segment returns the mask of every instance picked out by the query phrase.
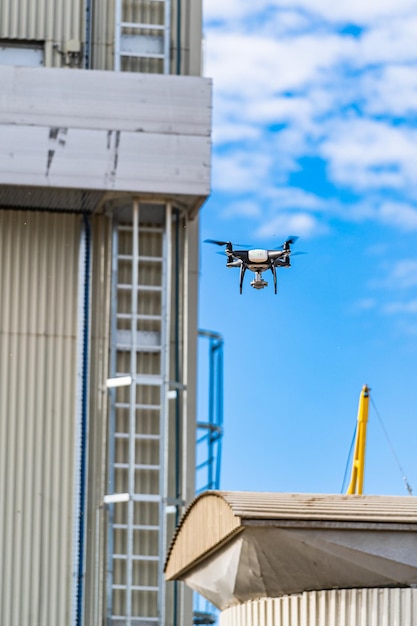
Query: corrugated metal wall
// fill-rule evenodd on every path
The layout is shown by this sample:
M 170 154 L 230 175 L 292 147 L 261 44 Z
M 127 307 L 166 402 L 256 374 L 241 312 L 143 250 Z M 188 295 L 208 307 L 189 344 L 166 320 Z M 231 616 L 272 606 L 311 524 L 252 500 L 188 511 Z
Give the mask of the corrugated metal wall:
M 44 46 L 46 66 L 59 67 L 64 66 L 83 67 L 83 49 L 73 57 L 67 55 L 68 45 L 73 51 L 75 42 L 79 42 L 83 48 L 86 44 L 85 32 L 86 0 L 3 0 L 0 4 L 0 39 L 13 40 L 20 42 L 38 42 Z M 201 38 L 202 4 L 200 0 L 171 0 L 171 74 L 197 75 L 201 75 Z M 92 69 L 114 70 L 115 0 L 91 0 L 92 27 L 91 31 Z M 163 2 L 152 0 L 125 0 L 123 4 L 123 21 L 129 21 L 162 24 L 164 11 Z M 163 64 L 156 59 L 145 60 L 129 59 L 124 61 L 123 70 L 159 73 L 163 71 Z
M 108 493 L 107 480 L 108 426 L 107 414 L 108 410 L 108 391 L 105 385 L 109 370 L 109 327 L 111 287 L 111 254 L 112 250 L 111 225 L 111 217 L 100 215 L 91 217 L 92 254 L 91 263 L 91 318 L 89 376 L 89 407 L 87 490 L 88 497 L 86 533 L 86 542 L 84 624 L 88 625 L 103 624 L 106 560 L 105 562 L 106 511 L 103 505 L 103 495 Z
M 64 52 L 65 42 L 72 40 L 82 42 L 84 38 L 83 28 L 84 20 L 84 0 L 3 0 L 0 4 L 0 39 L 45 42 L 45 65 L 59 67 L 66 64 L 64 57 L 59 51 Z M 56 44 L 56 49 L 52 48 Z
M 76 395 L 78 258 L 80 235 L 80 217 L 75 215 L 6 211 L 0 212 L 0 291 L 1 295 L 0 320 L 0 479 L 1 483 L 0 548 L 2 559 L 0 590 L 0 623 L 8 626 L 65 625 L 70 623 L 73 582 L 72 577 L 75 434 Z
M 395 588 L 384 588 L 382 589 L 363 589 L 333 590 L 317 592 L 308 592 L 298 595 L 263 599 L 235 606 L 222 612 L 220 616 L 220 626 L 414 626 L 417 622 L 417 589 Z

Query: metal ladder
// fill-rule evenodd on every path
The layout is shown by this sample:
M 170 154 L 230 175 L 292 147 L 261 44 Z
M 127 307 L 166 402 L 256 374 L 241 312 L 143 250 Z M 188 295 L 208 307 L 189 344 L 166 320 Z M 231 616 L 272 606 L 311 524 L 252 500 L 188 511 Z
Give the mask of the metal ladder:
M 132 211 L 132 222 L 119 224 L 115 227 L 113 245 L 113 319 L 111 369 L 114 376 L 130 374 L 132 379 L 131 387 L 115 389 L 110 401 L 113 449 L 110 453 L 110 479 L 115 493 L 129 493 L 129 502 L 114 505 L 109 511 L 107 606 L 108 624 L 128 626 L 148 626 L 154 624 L 165 625 L 165 585 L 163 573 L 163 561 L 166 550 L 167 458 L 168 366 L 169 359 L 168 348 L 170 267 L 165 260 L 170 258 L 170 207 L 166 208 L 165 225 L 139 226 L 140 205 L 135 201 Z
M 125 69 L 148 72 L 168 74 L 170 70 L 170 38 L 171 0 L 138 0 L 125 6 L 123 0 L 115 0 L 115 25 L 114 68 L 116 72 L 122 70 L 122 58 L 131 59 L 130 64 L 136 58 L 136 66 L 128 65 Z

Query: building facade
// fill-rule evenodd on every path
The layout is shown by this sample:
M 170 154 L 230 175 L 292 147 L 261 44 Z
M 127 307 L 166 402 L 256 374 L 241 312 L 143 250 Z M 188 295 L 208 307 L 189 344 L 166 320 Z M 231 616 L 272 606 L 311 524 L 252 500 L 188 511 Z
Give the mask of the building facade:
M 0 7 L 0 287 L 0 452 L 2 505 L 0 547 L 3 556 L 0 584 L 0 622 L 9 625 L 180 625 L 192 622 L 191 596 L 176 583 L 164 583 L 163 571 L 166 547 L 184 507 L 194 494 L 198 251 L 198 213 L 210 189 L 211 83 L 201 76 L 201 1 L 2 0 Z

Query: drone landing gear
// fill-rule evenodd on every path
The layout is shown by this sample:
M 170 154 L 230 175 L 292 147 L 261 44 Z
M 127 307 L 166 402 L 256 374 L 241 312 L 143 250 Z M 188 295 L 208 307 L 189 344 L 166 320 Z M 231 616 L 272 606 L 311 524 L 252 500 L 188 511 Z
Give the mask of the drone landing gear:
M 255 279 L 251 281 L 250 285 L 255 289 L 259 290 L 264 288 L 268 286 L 268 284 L 262 277 L 262 272 L 255 272 Z
M 277 293 L 277 280 L 276 269 L 275 265 L 272 265 L 271 270 L 273 276 L 274 286 L 274 291 L 276 295 Z
M 246 269 L 246 266 L 242 264 L 240 266 L 240 294 L 242 294 L 243 282 L 244 277 Z

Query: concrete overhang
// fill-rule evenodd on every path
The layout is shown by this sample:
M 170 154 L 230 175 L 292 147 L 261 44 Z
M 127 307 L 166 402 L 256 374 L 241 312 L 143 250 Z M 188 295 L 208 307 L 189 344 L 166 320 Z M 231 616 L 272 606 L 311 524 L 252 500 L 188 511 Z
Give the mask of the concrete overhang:
M 88 206 L 107 195 L 111 198 L 134 193 L 147 198 L 163 198 L 176 201 L 191 211 L 196 211 L 210 193 L 211 137 L 211 80 L 197 77 L 86 70 L 0 66 L 0 82 L 2 86 L 0 101 L 0 204 L 25 207 L 34 200 L 41 209 L 43 202 L 51 202 L 51 191 L 56 195 L 57 210 L 68 210 L 67 205 Z
M 206 492 L 195 499 L 184 515 L 174 536 L 168 555 L 165 570 L 167 580 L 182 580 L 222 610 L 237 604 L 264 597 L 275 597 L 317 590 L 385 587 L 404 587 L 417 585 L 417 499 L 412 497 L 324 495 L 238 492 Z

